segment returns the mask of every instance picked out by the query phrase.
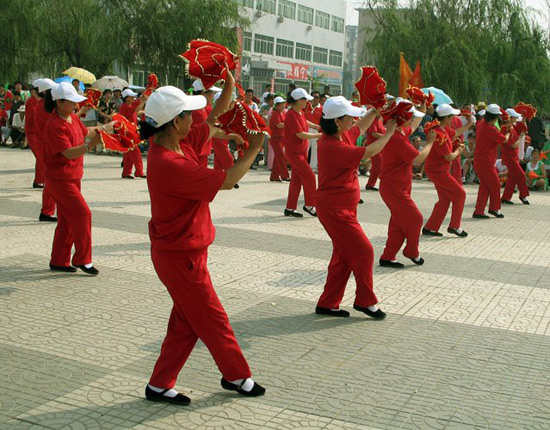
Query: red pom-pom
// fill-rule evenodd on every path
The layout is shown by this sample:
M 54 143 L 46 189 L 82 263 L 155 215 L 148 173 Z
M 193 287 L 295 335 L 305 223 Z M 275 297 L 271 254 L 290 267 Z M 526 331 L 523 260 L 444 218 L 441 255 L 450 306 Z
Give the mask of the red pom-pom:
M 519 102 L 514 108 L 517 112 L 521 114 L 525 120 L 531 120 L 536 116 L 537 110 L 537 109 L 530 104 L 526 104 L 522 102 Z
M 362 75 L 359 81 L 354 84 L 359 93 L 360 98 L 359 103 L 362 105 L 370 105 L 377 109 L 379 109 L 383 107 L 386 101 L 385 94 L 386 96 L 386 82 L 380 76 L 376 68 L 372 66 L 361 67 Z
M 395 120 L 397 125 L 397 126 L 401 126 L 412 118 L 413 114 L 410 110 L 414 107 L 411 103 L 403 102 L 396 104 L 394 100 L 389 107 L 380 111 L 380 113 L 385 123 L 391 120 Z

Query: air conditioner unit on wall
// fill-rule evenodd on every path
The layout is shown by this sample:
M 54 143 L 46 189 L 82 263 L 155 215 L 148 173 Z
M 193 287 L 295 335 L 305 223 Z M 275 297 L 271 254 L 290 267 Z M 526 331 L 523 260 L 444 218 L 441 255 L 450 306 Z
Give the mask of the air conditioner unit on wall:
M 306 28 L 307 31 L 311 31 L 313 27 L 310 25 L 309 24 Z
M 277 20 L 278 23 L 282 23 L 284 21 L 284 17 L 283 16 L 279 16 Z

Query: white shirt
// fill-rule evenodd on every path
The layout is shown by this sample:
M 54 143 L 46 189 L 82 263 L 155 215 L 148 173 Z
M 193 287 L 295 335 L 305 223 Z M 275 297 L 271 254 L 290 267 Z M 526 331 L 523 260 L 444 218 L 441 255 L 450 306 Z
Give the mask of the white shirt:
M 507 166 L 503 164 L 501 159 L 497 159 L 496 164 L 495 162 L 495 167 L 496 167 L 499 173 L 503 173 L 507 170 Z
M 24 129 L 25 121 L 24 117 L 22 120 L 20 113 L 18 111 L 14 116 L 12 122 L 12 127 L 15 128 L 20 129 Z
M 259 109 L 257 104 L 256 103 L 252 101 L 248 106 L 250 108 L 254 111 L 259 113 Z

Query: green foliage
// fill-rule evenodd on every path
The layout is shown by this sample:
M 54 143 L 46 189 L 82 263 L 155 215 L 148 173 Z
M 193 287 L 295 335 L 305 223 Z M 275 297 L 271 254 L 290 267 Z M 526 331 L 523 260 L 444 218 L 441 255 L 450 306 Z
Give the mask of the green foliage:
M 367 1 L 377 24 L 366 47 L 382 75 L 388 82 L 389 91 L 396 93 L 399 80 L 399 52 L 403 52 L 411 67 L 420 59 L 423 80 L 426 86 L 434 86 L 445 90 L 457 104 L 476 102 L 480 100 L 499 103 L 504 106 L 514 104 L 520 100 L 533 104 L 546 113 L 550 113 L 550 60 L 548 56 L 548 36 L 526 16 L 524 2 L 519 0 L 471 0 L 467 1 L 445 0 L 411 0 L 408 6 L 399 8 L 395 0 Z

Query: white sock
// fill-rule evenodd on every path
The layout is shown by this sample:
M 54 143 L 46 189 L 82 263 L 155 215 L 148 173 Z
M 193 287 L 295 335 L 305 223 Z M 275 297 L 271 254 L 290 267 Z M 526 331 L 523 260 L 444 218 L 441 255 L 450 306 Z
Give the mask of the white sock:
M 498 210 L 495 212 L 499 215 L 502 213 L 500 212 L 502 211 Z
M 457 233 L 460 233 L 458 234 L 462 233 L 463 230 L 461 228 L 457 228 L 459 229 L 456 229 Z
M 172 398 L 174 397 L 178 394 L 177 390 L 173 389 L 171 389 L 166 392 L 162 395 L 164 396 Z M 155 392 L 160 393 L 164 391 L 164 389 L 162 388 L 155 387 L 149 384 L 148 383 L 148 387 Z
M 393 263 L 397 263 L 397 260 L 389 260 Z
M 368 305 L 368 309 L 373 312 L 376 312 L 379 308 L 377 304 L 369 306 Z
M 415 262 L 421 261 L 420 260 L 420 256 L 418 256 L 413 259 Z
M 93 266 L 93 264 L 91 263 L 87 264 L 85 264 L 84 267 L 88 269 L 92 268 Z
M 294 212 L 295 210 L 296 209 L 292 209 L 286 208 L 287 212 L 288 211 Z
M 242 384 L 241 388 L 245 391 L 251 391 L 254 385 L 254 381 L 250 378 L 245 379 L 247 380 L 241 379 L 230 381 L 229 382 L 236 385 L 240 385 Z M 243 382 L 244 380 L 244 384 Z
M 313 206 L 306 206 L 304 207 L 310 211 L 310 212 L 315 213 L 316 213 L 315 207 Z

